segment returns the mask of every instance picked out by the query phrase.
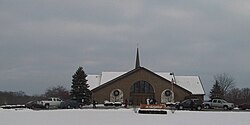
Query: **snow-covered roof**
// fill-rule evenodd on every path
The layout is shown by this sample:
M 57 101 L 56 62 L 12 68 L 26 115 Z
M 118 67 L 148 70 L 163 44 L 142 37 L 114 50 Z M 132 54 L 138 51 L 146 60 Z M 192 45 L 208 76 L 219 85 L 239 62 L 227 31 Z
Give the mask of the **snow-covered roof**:
M 87 79 L 86 77 L 87 81 L 88 79 L 87 84 L 89 84 L 90 87 L 89 88 L 90 90 L 94 89 L 94 88 L 99 86 L 100 85 L 101 75 L 87 75 Z
M 202 84 L 200 80 L 199 76 L 175 76 L 176 80 L 176 84 L 186 89 L 191 92 L 193 93 L 191 94 L 205 94 Z
M 155 72 L 155 74 L 156 74 L 168 80 L 168 81 L 172 81 L 173 77 L 173 75 L 170 75 L 170 72 Z
M 191 92 L 193 93 L 191 94 L 205 94 L 202 84 L 198 76 L 175 76 L 176 82 L 176 84 L 185 89 Z M 102 72 L 102 74 L 100 75 L 88 75 L 87 78 L 88 82 L 86 83 L 90 85 L 90 87 L 89 89 L 91 90 L 118 77 L 126 73 L 127 72 Z M 174 76 L 169 74 L 171 73 L 163 72 L 157 72 L 154 74 L 156 74 L 170 81 L 172 81 L 173 77 Z
M 126 73 L 127 72 L 102 72 L 102 74 L 100 75 L 88 75 L 87 78 L 88 82 L 87 80 L 87 85 L 88 83 L 90 87 L 88 88 L 91 90 L 109 81 L 111 81 L 111 80 L 116 78 Z
M 101 79 L 100 83 L 101 85 L 107 82 L 112 80 L 113 79 L 118 77 L 126 73 L 127 72 L 102 72 Z

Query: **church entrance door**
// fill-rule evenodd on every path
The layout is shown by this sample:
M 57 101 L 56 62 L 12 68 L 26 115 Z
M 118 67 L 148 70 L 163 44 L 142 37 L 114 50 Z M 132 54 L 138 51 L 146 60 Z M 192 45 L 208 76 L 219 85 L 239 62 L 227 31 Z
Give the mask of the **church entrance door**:
M 132 85 L 130 89 L 130 96 L 129 101 L 131 105 L 135 105 L 146 104 L 146 100 L 149 99 L 154 99 L 155 95 L 154 90 L 151 84 L 145 81 L 138 81 Z

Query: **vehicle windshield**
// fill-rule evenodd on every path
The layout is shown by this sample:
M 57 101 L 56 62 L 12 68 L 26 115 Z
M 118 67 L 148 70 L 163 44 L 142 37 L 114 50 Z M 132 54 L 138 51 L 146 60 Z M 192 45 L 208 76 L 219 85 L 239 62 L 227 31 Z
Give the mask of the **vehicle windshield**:
M 223 100 L 220 101 L 223 103 L 227 103 L 227 101 Z
M 198 100 L 192 100 L 196 103 L 200 103 L 202 101 Z
M 183 101 L 181 102 L 184 103 L 185 103 L 189 100 L 185 100 Z

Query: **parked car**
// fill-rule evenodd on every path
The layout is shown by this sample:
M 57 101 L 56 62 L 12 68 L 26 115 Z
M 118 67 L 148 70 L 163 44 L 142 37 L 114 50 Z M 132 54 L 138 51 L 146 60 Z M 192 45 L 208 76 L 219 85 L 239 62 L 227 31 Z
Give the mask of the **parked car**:
M 59 98 L 49 98 L 46 100 L 42 100 L 37 102 L 38 104 L 43 105 L 46 109 L 53 108 L 58 108 L 60 106 L 61 102 L 64 102 Z
M 42 109 L 46 107 L 40 104 L 39 105 L 37 101 L 30 101 L 26 103 L 25 106 L 26 108 L 33 109 Z
M 65 100 L 67 101 L 63 101 L 60 105 L 59 108 L 65 109 L 78 108 L 82 108 L 83 104 L 75 100 Z
M 204 107 L 208 109 L 211 108 L 223 108 L 225 110 L 232 110 L 234 108 L 234 104 L 232 103 L 230 103 L 222 99 L 211 99 L 213 100 L 206 101 L 203 103 Z
M 198 99 L 187 99 L 181 102 L 176 104 L 176 108 L 180 110 L 186 109 L 195 110 L 201 110 L 202 108 L 202 101 Z
M 239 105 L 238 104 L 238 108 L 242 110 L 250 109 L 250 103 L 243 103 Z

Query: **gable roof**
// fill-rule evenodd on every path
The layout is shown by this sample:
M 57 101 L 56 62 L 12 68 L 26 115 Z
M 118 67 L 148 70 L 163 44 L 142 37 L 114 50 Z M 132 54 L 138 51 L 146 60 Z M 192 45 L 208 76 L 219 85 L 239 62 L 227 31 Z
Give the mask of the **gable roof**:
M 100 85 L 93 88 L 91 91 L 95 91 L 100 89 L 101 88 L 110 84 L 127 76 L 137 71 L 143 67 L 139 67 L 141 68 L 137 68 L 130 71 L 126 73 L 127 72 L 112 72 L 114 73 L 110 72 L 103 72 L 101 77 L 102 79 L 102 75 L 104 79 L 102 83 L 102 81 L 101 79 L 100 84 Z M 87 83 L 88 85 L 88 82 Z
M 204 95 L 205 93 L 202 83 L 199 77 L 200 76 L 175 76 L 176 78 L 176 85 L 177 83 L 180 87 L 181 86 L 189 91 L 193 92 L 191 93 L 194 94 L 200 94 Z
M 100 85 L 101 77 L 101 75 L 87 75 L 87 79 L 86 77 L 87 81 L 87 83 L 90 87 L 88 88 L 91 90 L 95 88 Z
M 95 91 L 101 89 L 101 88 L 110 84 L 127 76 L 139 70 L 145 70 L 161 78 L 170 82 L 173 78 L 173 76 L 166 72 L 157 72 L 155 73 L 143 67 L 139 67 L 128 72 L 102 72 L 102 74 L 100 75 L 88 75 L 87 78 L 88 82 L 86 83 L 90 85 L 90 90 Z M 176 82 L 175 86 L 179 87 L 188 91 L 192 93 L 193 94 L 205 94 L 202 84 L 198 76 L 175 76 Z

